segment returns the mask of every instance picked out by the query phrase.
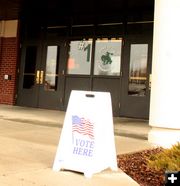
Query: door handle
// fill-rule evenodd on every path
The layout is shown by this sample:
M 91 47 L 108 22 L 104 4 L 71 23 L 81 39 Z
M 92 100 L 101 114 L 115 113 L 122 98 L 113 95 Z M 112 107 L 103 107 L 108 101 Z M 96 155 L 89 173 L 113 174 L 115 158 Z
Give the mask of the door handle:
M 41 71 L 37 70 L 36 75 L 36 84 L 39 84 L 40 82 L 40 72 Z
M 40 71 L 40 75 L 39 84 L 43 84 L 44 71 Z

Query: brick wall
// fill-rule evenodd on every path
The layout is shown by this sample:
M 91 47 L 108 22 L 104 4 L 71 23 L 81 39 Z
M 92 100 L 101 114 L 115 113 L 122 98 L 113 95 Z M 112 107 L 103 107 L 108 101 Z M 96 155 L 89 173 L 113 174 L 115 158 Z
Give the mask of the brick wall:
M 17 60 L 18 48 L 17 46 L 18 42 L 16 37 L 12 37 L 4 38 L 6 37 L 1 37 L 0 40 L 0 104 L 11 104 L 11 105 L 15 104 L 16 84 L 16 78 Z M 11 79 L 10 80 L 6 80 L 4 79 L 4 75 L 10 75 L 11 77 Z

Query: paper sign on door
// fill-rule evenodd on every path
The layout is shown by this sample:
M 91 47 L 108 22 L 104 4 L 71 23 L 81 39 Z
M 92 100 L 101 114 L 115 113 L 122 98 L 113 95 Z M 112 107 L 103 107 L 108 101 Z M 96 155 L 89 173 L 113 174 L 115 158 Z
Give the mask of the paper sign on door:
M 72 170 L 74 171 L 83 172 L 87 177 L 91 177 L 95 173 L 100 172 L 105 169 L 110 168 L 113 170 L 117 170 L 117 163 L 115 146 L 114 137 L 113 122 L 112 109 L 111 98 L 110 93 L 106 92 L 79 91 L 73 90 L 71 93 L 65 117 L 62 131 L 53 166 L 53 171 L 58 171 L 62 169 Z

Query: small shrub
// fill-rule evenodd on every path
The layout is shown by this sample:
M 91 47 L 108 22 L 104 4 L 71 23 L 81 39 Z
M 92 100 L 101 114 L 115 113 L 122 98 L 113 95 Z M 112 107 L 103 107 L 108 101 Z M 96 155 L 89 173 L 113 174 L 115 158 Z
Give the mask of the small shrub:
M 150 168 L 154 168 L 155 170 L 172 171 L 179 171 L 180 169 L 180 142 L 178 142 L 178 143 L 174 145 L 169 149 L 163 149 L 162 152 L 159 153 L 154 155 L 151 155 L 148 160 L 148 165 Z

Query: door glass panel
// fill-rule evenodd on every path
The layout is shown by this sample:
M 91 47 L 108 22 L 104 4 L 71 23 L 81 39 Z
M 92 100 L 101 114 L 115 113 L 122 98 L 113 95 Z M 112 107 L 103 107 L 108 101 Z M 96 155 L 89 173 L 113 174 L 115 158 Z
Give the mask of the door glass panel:
M 70 43 L 69 54 L 67 66 L 67 74 L 78 74 L 89 75 L 90 73 L 91 62 L 92 44 L 92 39 L 90 39 L 86 40 L 72 41 Z
M 146 92 L 146 88 L 147 72 L 147 68 L 148 50 L 148 44 L 131 44 L 130 53 L 130 63 L 129 78 L 129 82 L 128 95 L 135 96 L 145 96 Z
M 46 65 L 45 78 L 44 89 L 47 91 L 56 91 L 57 89 L 58 73 L 58 65 L 57 60 L 58 50 L 58 46 L 48 46 L 47 49 Z
M 114 38 L 110 39 L 104 38 L 103 39 L 99 40 L 101 39 L 96 40 L 95 53 L 95 59 L 94 74 L 97 75 L 108 75 L 119 76 L 120 74 L 121 59 L 121 55 L 122 39 L 118 39 Z
M 25 89 L 29 89 L 33 88 L 33 87 L 35 83 L 35 72 L 36 64 L 37 50 L 37 46 L 28 46 L 26 49 L 25 65 L 23 77 L 23 88 Z

